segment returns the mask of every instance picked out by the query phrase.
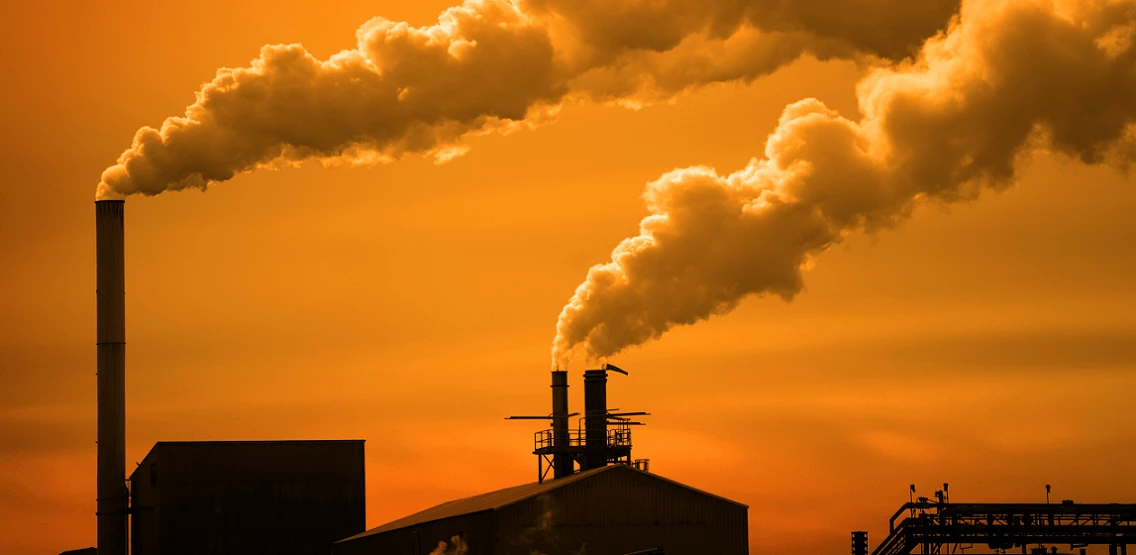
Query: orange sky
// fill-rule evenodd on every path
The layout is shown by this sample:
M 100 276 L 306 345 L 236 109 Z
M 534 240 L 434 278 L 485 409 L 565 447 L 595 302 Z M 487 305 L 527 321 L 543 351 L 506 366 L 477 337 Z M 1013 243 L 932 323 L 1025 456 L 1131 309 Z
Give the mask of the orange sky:
M 862 71 L 851 63 L 805 59 L 751 84 L 708 88 L 638 112 L 615 107 L 569 106 L 552 125 L 511 135 L 474 138 L 471 152 L 441 167 L 419 157 L 368 169 L 303 168 L 243 175 L 211 189 L 127 201 L 128 461 L 138 461 L 159 440 L 366 438 L 369 527 L 443 501 L 535 479 L 530 425 L 501 420 L 501 416 L 547 411 L 548 353 L 557 315 L 591 264 L 607 261 L 613 245 L 638 230 L 643 184 L 674 168 L 705 163 L 732 172 L 758 153 L 786 104 L 812 95 L 849 116 L 857 114 L 853 88 Z M 636 430 L 636 456 L 652 458 L 652 471 L 750 505 L 752 552 L 797 555 L 846 552 L 850 529 L 868 529 L 875 545 L 912 482 L 926 495 L 948 481 L 955 500 L 1040 501 L 1049 482 L 1057 497 L 1100 502 L 1136 502 L 1136 416 L 1131 409 L 1136 383 L 1136 190 L 1130 177 L 1051 156 L 1026 161 L 1017 187 L 968 205 L 920 208 L 906 226 L 871 237 L 857 235 L 819 258 L 796 301 L 750 298 L 731 314 L 673 332 L 613 359 L 632 376 L 611 378 L 611 403 L 626 410 L 651 410 L 650 425 Z M 0 122 L 0 425 L 0 554 L 50 553 L 94 544 L 95 379 L 93 186 L 139 128 L 180 112 L 217 67 L 245 65 L 265 43 L 300 42 L 320 57 L 354 46 L 354 29 L 374 14 L 427 25 L 451 2 L 292 1 L 100 2 L 85 0 L 6 5 L 0 18 Z M 582 403 L 578 363 L 572 377 L 573 405 Z

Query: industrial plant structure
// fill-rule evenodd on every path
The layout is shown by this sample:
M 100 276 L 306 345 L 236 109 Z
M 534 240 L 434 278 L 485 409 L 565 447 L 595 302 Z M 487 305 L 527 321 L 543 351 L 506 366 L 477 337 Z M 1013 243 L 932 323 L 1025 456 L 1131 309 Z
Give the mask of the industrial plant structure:
M 630 420 L 634 416 L 647 416 L 646 412 L 614 412 L 607 407 L 607 372 L 627 373 L 607 363 L 600 369 L 586 371 L 583 428 L 571 429 L 568 402 L 567 371 L 552 372 L 552 414 L 509 418 L 551 420 L 552 428 L 535 432 L 534 450 L 538 463 L 537 482 L 444 503 L 335 543 L 335 555 L 428 555 L 441 546 L 463 546 L 470 554 L 499 555 L 565 555 L 577 553 L 622 555 L 656 548 L 669 555 L 742 555 L 748 553 L 748 508 L 742 504 L 649 473 L 647 461 L 632 459 L 631 427 L 642 423 Z
M 589 554 L 743 555 L 748 553 L 747 506 L 649 473 L 648 460 L 632 458 L 632 429 L 646 412 L 617 412 L 607 406 L 608 372 L 627 373 L 611 364 L 584 372 L 585 413 L 573 430 L 568 403 L 568 373 L 552 372 L 552 411 L 548 415 L 515 417 L 511 419 L 551 421 L 551 428 L 535 432 L 533 451 L 537 458 L 537 482 L 452 501 L 365 531 L 364 458 L 362 440 L 324 441 L 159 442 L 125 481 L 125 374 L 124 202 L 120 200 L 96 200 L 98 400 L 97 509 L 98 555 L 127 555 L 129 528 L 135 555 L 309 554 L 364 555 L 429 555 L 441 546 L 461 547 L 470 555 Z M 935 499 L 913 498 L 891 517 L 887 537 L 871 553 L 885 555 L 958 553 L 976 546 L 998 553 L 1053 554 L 1064 545 L 1083 554 L 1086 545 L 1108 546 L 1110 555 L 1127 555 L 1127 547 L 1136 543 L 1136 504 L 972 504 L 950 503 L 946 483 Z M 868 555 L 867 533 L 853 532 L 852 555 Z M 91 555 L 92 548 L 67 553 Z
M 1127 555 L 1129 545 L 1136 545 L 1136 504 L 1078 504 L 1070 500 L 1054 503 L 952 503 L 946 495 L 944 490 L 937 491 L 934 500 L 923 497 L 903 505 L 889 520 L 888 534 L 873 551 L 871 555 L 895 555 L 965 553 L 972 555 L 987 553 L 1021 553 L 1025 555 L 1058 555 L 1075 552 L 1084 555 L 1088 546 L 1108 546 L 1109 555 Z M 868 555 L 868 540 L 866 532 L 852 532 L 852 555 Z
M 719 555 L 748 553 L 747 506 L 620 464 L 583 471 L 564 478 L 518 486 L 452 501 L 389 523 L 336 543 L 335 555 L 429 555 L 443 543 L 452 548 L 459 542 L 472 554 L 497 555 L 569 555 L 578 553 L 620 555 L 658 547 L 668 555 Z
M 98 332 L 98 555 L 127 555 L 128 532 L 136 555 L 315 554 L 333 552 L 428 555 L 442 542 L 460 541 L 478 555 L 587 553 L 618 554 L 656 550 L 671 555 L 748 554 L 747 506 L 647 473 L 647 461 L 631 458 L 631 427 L 642 424 L 631 419 L 646 412 L 615 412 L 607 407 L 607 372 L 627 373 L 612 365 L 584 372 L 585 414 L 574 431 L 569 423 L 567 371 L 552 372 L 552 414 L 520 419 L 551 419 L 552 429 L 536 432 L 533 451 L 538 461 L 537 482 L 448 503 L 365 532 L 363 441 L 159 442 L 125 482 L 125 383 L 124 201 L 96 200 Z

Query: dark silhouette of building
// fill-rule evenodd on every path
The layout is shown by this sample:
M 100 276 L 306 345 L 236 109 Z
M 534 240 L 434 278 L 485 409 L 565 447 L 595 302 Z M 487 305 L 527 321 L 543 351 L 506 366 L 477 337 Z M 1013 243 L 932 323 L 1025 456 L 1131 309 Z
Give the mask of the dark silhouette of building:
M 607 407 L 607 372 L 628 373 L 607 363 L 602 369 L 585 371 L 585 413 L 582 418 L 583 428 L 571 429 L 568 419 L 579 414 L 569 412 L 567 372 L 552 372 L 552 412 L 547 415 L 509 417 L 514 419 L 551 421 L 552 428 L 534 434 L 534 453 L 537 457 L 537 482 L 446 503 L 373 529 L 336 543 L 335 555 L 429 555 L 445 542 L 452 550 L 456 542 L 465 546 L 471 555 L 566 555 L 580 553 L 610 555 L 641 552 L 674 555 L 743 555 L 748 553 L 748 526 L 746 506 L 649 473 L 647 461 L 631 459 L 631 426 L 643 425 L 631 417 L 649 415 L 644 412 L 615 412 Z
M 137 555 L 317 555 L 330 553 L 333 542 L 365 530 L 364 442 L 360 440 L 332 441 L 280 441 L 158 442 L 130 476 L 132 499 L 132 554 Z
M 514 487 L 445 503 L 335 543 L 335 555 L 428 555 L 444 541 L 452 547 L 454 537 L 467 547 L 469 555 L 568 555 L 577 553 L 617 555 L 662 547 L 667 555 L 743 555 L 748 553 L 748 527 L 746 506 L 628 466 L 619 464 L 578 472 L 568 477 Z

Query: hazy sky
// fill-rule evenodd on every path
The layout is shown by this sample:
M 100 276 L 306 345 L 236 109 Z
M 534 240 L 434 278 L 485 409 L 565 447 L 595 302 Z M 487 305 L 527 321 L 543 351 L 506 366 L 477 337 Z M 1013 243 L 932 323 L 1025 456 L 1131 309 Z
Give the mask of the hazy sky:
M 710 86 L 640 110 L 574 103 L 537 130 L 469 138 L 470 152 L 440 166 L 420 156 L 370 168 L 303 167 L 245 174 L 210 189 L 130 198 L 126 205 L 128 461 L 139 461 L 157 440 L 359 438 L 367 440 L 367 522 L 372 527 L 442 501 L 535 480 L 531 424 L 502 421 L 507 414 L 547 413 L 549 348 L 559 312 L 593 264 L 606 262 L 618 241 L 638 233 L 644 184 L 675 168 L 706 164 L 732 173 L 760 154 L 785 105 L 812 96 L 855 120 L 855 87 L 865 69 L 853 63 L 804 58 L 752 83 Z M 953 500 L 1043 501 L 1047 482 L 1059 499 L 1136 503 L 1136 415 L 1131 408 L 1136 382 L 1136 193 L 1132 177 L 1051 154 L 1022 159 L 1014 187 L 964 204 L 919 206 L 907 224 L 870 236 L 858 233 L 817 258 L 797 299 L 748 298 L 732 313 L 669 334 L 611 359 L 632 374 L 610 380 L 612 406 L 653 412 L 647 427 L 635 429 L 635 456 L 650 459 L 653 472 L 750 505 L 752 552 L 797 555 L 846 552 L 849 530 L 868 529 L 874 546 L 913 482 L 925 496 L 950 481 Z M 0 554 L 53 553 L 95 542 L 94 186 L 140 128 L 181 113 L 217 68 L 245 66 L 264 44 L 299 42 L 319 58 L 355 46 L 355 28 L 375 15 L 427 25 L 451 2 L 272 1 L 118 2 L 68 1 L 5 5 L 0 22 L 0 123 L 0 464 Z M 572 404 L 581 406 L 583 360 L 572 365 Z

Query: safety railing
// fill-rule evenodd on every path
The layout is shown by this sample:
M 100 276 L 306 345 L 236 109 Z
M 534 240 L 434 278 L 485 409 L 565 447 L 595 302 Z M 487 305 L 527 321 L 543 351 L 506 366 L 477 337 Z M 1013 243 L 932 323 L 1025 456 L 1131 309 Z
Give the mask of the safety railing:
M 614 423 L 607 429 L 606 442 L 608 447 L 632 447 L 631 426 Z M 555 447 L 554 431 L 550 429 L 534 432 L 534 451 Z M 586 445 L 586 432 L 581 429 L 568 429 L 568 447 L 581 447 Z

